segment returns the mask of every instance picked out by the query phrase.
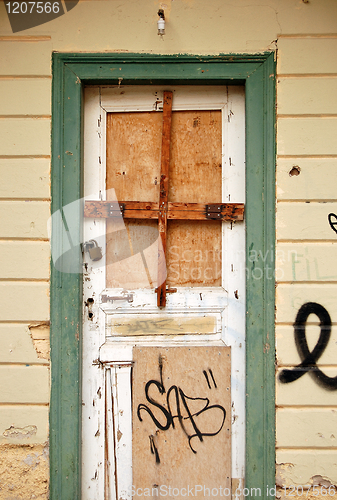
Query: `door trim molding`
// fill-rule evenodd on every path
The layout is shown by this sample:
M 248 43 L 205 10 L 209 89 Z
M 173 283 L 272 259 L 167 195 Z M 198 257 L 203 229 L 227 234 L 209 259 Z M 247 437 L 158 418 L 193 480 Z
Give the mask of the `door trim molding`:
M 53 53 L 52 105 L 52 213 L 82 197 L 83 131 L 83 89 L 85 85 L 152 84 L 245 85 L 246 99 L 246 256 L 247 287 L 246 304 L 246 488 L 260 488 L 264 498 L 267 485 L 275 485 L 275 445 L 274 296 L 275 194 L 275 54 L 199 56 L 174 55 Z M 82 275 L 59 272 L 51 262 L 51 392 L 50 425 L 50 500 L 80 500 L 81 494 L 81 341 L 82 319 Z M 52 242 L 57 242 L 59 249 L 66 248 L 67 241 L 63 241 L 62 227 L 54 226 L 52 230 Z M 80 206 L 74 215 L 73 224 L 80 242 L 81 222 Z M 253 251 L 259 256 L 257 260 L 249 258 Z

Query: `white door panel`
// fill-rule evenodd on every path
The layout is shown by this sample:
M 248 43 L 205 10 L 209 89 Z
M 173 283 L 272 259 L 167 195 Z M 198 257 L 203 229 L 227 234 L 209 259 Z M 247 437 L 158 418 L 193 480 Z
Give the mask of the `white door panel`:
M 132 486 L 132 427 L 131 388 L 132 346 L 137 345 L 151 346 L 222 345 L 231 346 L 232 449 L 232 478 L 244 478 L 245 432 L 245 238 L 244 222 L 222 223 L 222 287 L 177 287 L 177 292 L 168 294 L 166 308 L 157 308 L 157 297 L 153 288 L 106 288 L 105 219 L 84 219 L 84 241 L 96 240 L 103 249 L 103 259 L 93 262 L 85 252 L 84 291 L 82 445 L 82 500 L 99 500 L 131 498 Z M 245 139 L 244 90 L 240 87 L 136 87 L 89 87 L 85 91 L 84 144 L 84 197 L 88 200 L 105 200 L 106 119 L 106 113 L 130 113 L 136 111 L 162 111 L 163 90 L 173 90 L 173 110 L 222 110 L 222 202 L 245 203 Z M 131 257 L 138 266 L 143 265 L 140 256 Z M 123 227 L 122 217 L 117 223 Z

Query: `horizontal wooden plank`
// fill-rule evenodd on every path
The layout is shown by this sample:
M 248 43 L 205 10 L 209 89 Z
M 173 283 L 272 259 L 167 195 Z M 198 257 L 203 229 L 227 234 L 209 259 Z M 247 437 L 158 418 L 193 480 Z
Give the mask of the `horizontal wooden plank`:
M 301 364 L 301 358 L 296 343 L 295 334 L 293 325 L 276 325 L 276 336 L 277 346 L 276 355 L 278 367 L 291 366 L 295 366 Z M 316 362 L 318 366 L 336 365 L 337 355 L 337 325 L 332 325 L 330 338 Z M 310 352 L 314 349 L 318 341 L 320 333 L 319 319 L 314 315 L 310 315 L 305 330 L 305 336 Z
M 37 364 L 46 363 L 46 360 L 38 358 L 28 326 L 28 324 L 20 324 L 2 323 L 0 326 L 0 363 L 21 363 L 30 364 L 32 363 Z
M 276 456 L 277 482 L 280 486 L 301 485 L 312 483 L 311 479 L 315 476 L 321 476 L 335 485 L 337 481 L 337 463 L 335 450 L 315 450 L 309 453 L 307 449 L 302 450 L 277 450 Z M 323 495 L 316 493 L 310 495 L 310 497 L 306 497 L 306 491 L 301 496 L 301 488 L 297 497 L 295 489 L 295 495 L 296 500 L 307 498 L 318 499 L 326 498 L 330 499 L 334 496 L 332 487 L 330 497 L 329 490 L 323 487 Z M 318 493 L 321 491 L 320 486 L 318 486 Z M 289 498 L 289 490 L 288 494 L 285 498 Z M 336 494 L 336 486 L 334 489 Z
M 11 75 L 20 76 L 28 75 L 47 76 L 51 75 L 51 55 L 53 48 L 52 43 L 49 39 L 45 41 L 36 42 L 6 41 L 0 41 L 0 58 L 1 60 L 0 75 Z
M 48 238 L 47 226 L 47 222 L 50 216 L 50 206 L 49 202 L 39 201 L 0 201 L 0 237 L 5 238 Z
M 337 73 L 337 60 L 335 56 L 337 49 L 337 38 L 325 38 L 280 38 L 278 41 L 278 65 L 277 70 L 278 74 L 326 74 Z
M 30 78 L 28 79 L 10 79 L 0 80 L 0 93 L 3 97 L 0 103 L 0 115 L 51 115 L 51 79 L 36 79 Z
M 337 159 L 332 158 L 318 159 L 309 158 L 289 159 L 283 159 L 279 158 L 277 162 L 277 198 L 280 200 L 330 200 L 335 199 L 336 195 L 335 183 L 330 181 L 336 177 L 337 167 Z
M 6 405 L 4 406 L 0 406 L 0 444 L 17 444 L 15 445 L 34 443 L 44 443 L 48 440 L 49 416 L 49 406 L 19 405 Z
M 171 314 L 162 314 L 158 317 L 153 315 L 146 314 L 119 315 L 115 314 L 107 315 L 106 334 L 110 336 L 117 335 L 129 336 L 159 335 L 204 334 L 212 334 L 217 332 L 217 318 L 215 315 L 195 314 L 182 314 L 175 313 Z
M 337 282 L 337 270 L 333 264 L 337 258 L 337 237 L 335 242 L 306 242 L 278 243 L 276 250 L 276 276 L 278 282 L 299 282 L 316 281 Z
M 2 298 L 2 304 L 3 308 L 1 317 L 2 321 L 22 321 L 26 322 L 45 321 L 49 320 L 49 283 L 19 282 L 0 282 L 0 295 Z
M 329 408 L 309 409 L 305 408 L 297 409 L 289 408 L 277 409 L 276 416 L 276 444 L 278 448 L 322 448 L 337 447 L 337 411 Z
M 39 158 L 34 159 L 28 158 L 15 159 L 13 158 L 0 159 L 0 174 L 1 178 L 0 193 L 0 198 L 21 198 L 32 199 L 37 198 L 42 199 L 46 199 L 50 197 L 50 163 L 49 159 Z
M 302 114 L 306 115 L 311 114 L 337 114 L 337 100 L 336 96 L 337 84 L 336 78 L 321 78 L 280 78 L 277 87 L 277 110 L 278 114 L 287 114 L 289 115 Z
M 281 284 L 277 286 L 276 293 L 276 319 L 277 323 L 288 323 L 292 324 L 295 320 L 298 311 L 302 305 L 308 302 L 315 302 L 325 307 L 329 314 L 333 323 L 337 323 L 337 311 L 336 307 L 337 301 L 337 284 L 316 284 Z
M 0 278 L 5 279 L 49 279 L 50 271 L 50 247 L 48 242 L 42 241 L 0 241 Z
M 49 368 L 46 366 L 34 366 L 27 365 L 23 366 L 17 365 L 0 365 L 0 378 L 2 382 L 2 389 L 0 395 L 0 403 L 40 403 L 49 404 Z
M 337 405 L 337 394 L 336 390 L 329 390 L 324 386 L 319 385 L 316 380 L 308 373 L 306 373 L 298 379 L 289 383 L 282 383 L 279 378 L 283 368 L 276 371 L 276 405 L 281 407 L 290 406 L 312 406 L 324 406 L 328 407 Z M 327 376 L 332 378 L 337 376 L 337 365 L 333 367 L 325 367 L 323 371 Z
M 302 155 L 337 155 L 337 143 L 336 139 L 337 133 L 337 117 L 307 117 L 285 118 L 279 117 L 277 124 L 278 135 L 277 150 L 277 155 L 289 155 L 293 156 Z
M 168 202 L 168 213 L 167 218 L 177 220 L 208 220 L 211 218 L 218 220 L 243 220 L 244 204 L 236 204 L 232 203 L 226 204 L 219 204 L 218 207 L 222 210 L 218 210 L 212 206 L 211 209 L 208 205 L 199 203 L 188 203 Z M 86 201 L 84 209 L 84 217 L 99 218 L 120 217 L 121 212 L 120 209 L 122 206 L 123 218 L 146 219 L 158 219 L 159 213 L 159 203 L 153 202 L 120 201 L 115 203 L 111 209 L 111 202 L 105 201 Z M 214 214 L 213 218 L 210 214 Z
M 335 240 L 337 237 L 336 233 L 331 227 L 329 223 L 328 216 L 331 212 L 337 214 L 337 202 L 333 203 L 315 202 L 307 202 L 299 203 L 285 202 L 278 204 L 277 209 L 276 228 L 277 240 Z
M 0 155 L 14 156 L 27 155 L 34 156 L 43 155 L 45 156 L 50 155 L 50 119 L 26 118 L 0 118 L 0 135 L 2 139 L 0 147 Z

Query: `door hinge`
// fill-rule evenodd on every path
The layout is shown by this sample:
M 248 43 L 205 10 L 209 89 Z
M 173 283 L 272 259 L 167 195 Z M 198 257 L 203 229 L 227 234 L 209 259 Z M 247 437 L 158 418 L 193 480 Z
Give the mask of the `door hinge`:
M 215 219 L 215 220 L 223 218 L 222 217 L 222 204 L 209 204 L 207 205 L 206 206 L 206 218 L 209 219 Z

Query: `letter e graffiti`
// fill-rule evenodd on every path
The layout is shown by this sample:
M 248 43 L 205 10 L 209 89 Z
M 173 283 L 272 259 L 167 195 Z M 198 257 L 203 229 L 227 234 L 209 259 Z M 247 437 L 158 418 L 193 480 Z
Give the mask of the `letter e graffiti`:
M 279 377 L 280 382 L 285 383 L 294 382 L 308 372 L 312 375 L 318 384 L 329 390 L 337 390 L 337 377 L 329 377 L 317 367 L 317 362 L 326 348 L 330 338 L 331 332 L 331 319 L 327 310 L 321 305 L 313 302 L 309 302 L 302 305 L 297 314 L 294 326 L 294 333 L 296 346 L 301 359 L 301 363 L 292 369 L 283 369 Z M 306 337 L 306 323 L 310 314 L 314 314 L 320 319 L 320 334 L 317 342 L 313 350 L 310 352 Z

